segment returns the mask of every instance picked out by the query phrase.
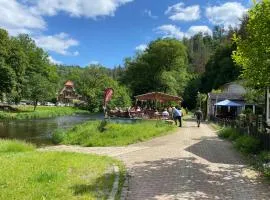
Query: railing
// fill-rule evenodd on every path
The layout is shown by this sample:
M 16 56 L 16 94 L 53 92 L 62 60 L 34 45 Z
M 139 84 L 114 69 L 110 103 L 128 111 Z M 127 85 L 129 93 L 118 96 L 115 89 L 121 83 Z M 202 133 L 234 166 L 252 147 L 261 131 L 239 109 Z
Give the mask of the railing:
M 267 125 L 263 120 L 262 116 L 258 116 L 248 119 L 240 119 L 240 118 L 233 120 L 234 119 L 222 118 L 218 118 L 213 116 L 209 119 L 221 126 L 228 126 L 236 129 L 243 135 L 249 135 L 258 138 L 261 142 L 263 149 L 268 150 L 270 150 L 270 134 L 267 130 Z

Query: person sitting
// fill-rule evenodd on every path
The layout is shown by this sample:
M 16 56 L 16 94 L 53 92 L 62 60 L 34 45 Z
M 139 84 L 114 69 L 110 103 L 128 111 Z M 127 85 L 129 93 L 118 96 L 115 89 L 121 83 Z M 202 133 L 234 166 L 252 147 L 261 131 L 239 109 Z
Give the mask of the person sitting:
M 162 111 L 162 119 L 166 120 L 169 119 L 169 111 L 168 113 L 167 109 L 164 109 L 163 113 Z

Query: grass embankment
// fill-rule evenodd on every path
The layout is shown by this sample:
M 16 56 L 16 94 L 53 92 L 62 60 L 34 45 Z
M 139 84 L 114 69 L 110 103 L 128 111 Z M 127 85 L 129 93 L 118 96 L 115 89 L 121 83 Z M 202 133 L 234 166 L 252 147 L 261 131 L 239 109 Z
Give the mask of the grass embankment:
M 88 113 L 87 111 L 76 109 L 78 108 L 68 107 L 54 107 L 42 106 L 38 106 L 34 112 L 33 110 L 33 106 L 19 106 L 17 111 L 16 112 L 0 111 L 0 119 L 10 120 L 17 119 L 27 119 L 46 118 L 54 117 L 58 116 L 69 115 L 76 113 Z
M 115 174 L 110 170 L 113 165 L 118 165 L 120 169 L 120 180 L 123 181 L 123 166 L 120 162 L 108 157 L 75 153 L 51 152 L 40 152 L 36 151 L 34 146 L 26 143 L 15 141 L 0 140 L 0 161 L 1 165 L 0 170 L 0 199 L 19 199 L 17 200 L 30 199 L 40 200 L 44 199 L 55 200 L 53 199 L 62 200 L 71 199 L 75 200 L 80 199 L 106 199 L 111 191 L 115 176 Z
M 163 121 L 145 121 L 139 122 L 132 124 L 118 124 L 110 122 L 100 121 L 91 121 L 74 127 L 68 130 L 57 130 L 53 135 L 53 142 L 56 143 L 79 145 L 91 147 L 92 146 L 122 146 L 132 144 L 138 142 L 144 141 L 155 137 L 163 135 L 168 134 L 168 132 L 174 130 L 176 127 L 167 123 Z
M 219 131 L 218 135 L 222 138 L 227 139 L 233 142 L 234 147 L 241 152 L 247 157 L 250 162 L 251 165 L 262 173 L 269 179 L 270 179 L 270 152 L 266 151 L 262 151 L 261 147 L 260 140 L 254 137 L 246 135 L 241 135 L 236 129 L 227 127 Z

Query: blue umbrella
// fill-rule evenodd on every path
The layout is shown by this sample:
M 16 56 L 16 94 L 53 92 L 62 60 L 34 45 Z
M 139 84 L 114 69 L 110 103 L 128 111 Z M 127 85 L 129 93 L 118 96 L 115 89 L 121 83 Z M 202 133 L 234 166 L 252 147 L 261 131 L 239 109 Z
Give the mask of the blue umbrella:
M 241 107 L 242 105 L 238 103 L 231 101 L 227 99 L 227 100 L 222 101 L 215 104 L 215 106 L 220 106 L 235 107 Z

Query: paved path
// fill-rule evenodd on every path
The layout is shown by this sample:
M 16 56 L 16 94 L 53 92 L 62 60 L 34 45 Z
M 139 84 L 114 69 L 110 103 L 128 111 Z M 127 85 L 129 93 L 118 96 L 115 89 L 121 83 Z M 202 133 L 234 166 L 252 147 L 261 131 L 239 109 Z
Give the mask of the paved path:
M 127 200 L 165 200 L 186 199 L 191 200 L 196 199 L 200 200 L 205 199 L 219 199 L 223 200 L 227 199 L 246 200 L 256 199 L 261 200 L 265 199 L 270 200 L 270 184 L 265 183 L 258 177 L 256 173 L 247 167 L 241 157 L 232 147 L 230 143 L 221 140 L 217 138 L 215 132 L 206 125 L 203 124 L 201 128 L 197 128 L 194 122 L 185 122 L 184 127 L 180 129 L 177 133 L 154 139 L 150 141 L 124 147 L 88 148 L 63 146 L 51 147 L 47 150 L 61 150 L 100 154 L 113 156 L 122 160 L 126 164 L 129 174 L 128 185 L 124 192 Z

